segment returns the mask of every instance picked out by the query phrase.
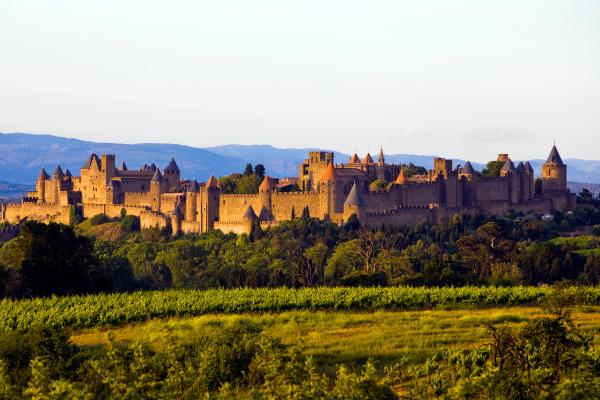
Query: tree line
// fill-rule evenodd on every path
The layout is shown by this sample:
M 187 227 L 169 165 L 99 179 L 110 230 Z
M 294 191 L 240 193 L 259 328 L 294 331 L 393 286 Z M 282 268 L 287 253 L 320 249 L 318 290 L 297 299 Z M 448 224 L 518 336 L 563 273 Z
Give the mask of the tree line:
M 594 284 L 600 282 L 600 240 L 594 239 L 592 227 L 600 224 L 600 200 L 583 193 L 574 212 L 566 214 L 556 213 L 551 218 L 509 213 L 503 218 L 476 216 L 456 216 L 442 223 L 399 228 L 384 226 L 374 229 L 365 228 L 354 215 L 343 227 L 311 217 L 306 209 L 298 217 L 265 230 L 256 224 L 249 235 L 235 235 L 214 231 L 171 238 L 170 233 L 156 229 L 136 231 L 135 218 L 122 217 L 122 230 L 134 230 L 119 240 L 111 241 L 90 238 L 65 225 L 28 222 L 22 226 L 20 235 L 0 247 L 0 290 L 3 296 L 23 297 L 81 293 L 130 291 L 142 289 L 268 287 L 310 287 L 322 285 L 361 286 L 411 285 L 416 286 L 473 285 L 534 285 L 569 280 L 575 283 Z M 571 238 L 556 237 L 577 230 L 587 230 L 588 235 Z M 103 218 L 95 217 L 89 222 L 102 223 Z

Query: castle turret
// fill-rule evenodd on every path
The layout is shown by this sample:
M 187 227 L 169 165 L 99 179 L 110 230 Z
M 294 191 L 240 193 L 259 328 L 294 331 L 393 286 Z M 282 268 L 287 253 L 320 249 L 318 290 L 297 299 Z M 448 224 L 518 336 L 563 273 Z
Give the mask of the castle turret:
M 343 212 L 343 205 L 345 197 L 344 188 L 341 182 L 339 181 L 336 169 L 333 163 L 329 163 L 320 179 L 320 186 L 319 190 L 321 198 L 321 204 L 320 206 L 323 217 L 332 217 L 334 214 Z
M 350 192 L 344 203 L 344 211 L 343 215 L 346 222 L 352 214 L 356 214 L 359 220 L 362 224 L 366 224 L 366 216 L 365 209 L 366 203 L 365 203 L 355 182 L 354 183 Z
M 244 228 L 244 232 L 249 235 L 252 229 L 252 226 L 254 223 L 258 218 L 254 210 L 250 204 L 243 215 L 242 220 Z
M 122 161 L 121 167 L 120 170 L 122 171 L 126 171 L 128 170 L 126 165 L 125 161 Z
M 567 189 L 567 167 L 564 163 L 555 145 L 553 147 L 548 158 L 542 167 L 542 173 L 541 177 L 542 181 L 542 193 L 561 192 L 565 192 Z
M 181 233 L 182 229 L 182 217 L 181 212 L 179 206 L 179 204 L 177 204 L 174 209 L 171 215 L 171 222 L 172 234 L 173 236 L 177 236 Z
M 52 204 L 59 204 L 59 194 L 62 188 L 62 183 L 64 176 L 62 169 L 58 163 L 54 171 L 52 177 Z
M 36 189 L 39 203 L 46 203 L 47 199 L 46 198 L 46 188 L 47 182 L 50 178 L 50 177 L 46 172 L 44 168 L 42 168 L 38 177 L 36 184 Z
M 378 164 L 380 165 L 384 165 L 385 163 L 385 159 L 383 149 L 381 145 L 378 158 Z
M 374 164 L 374 161 L 370 154 L 371 153 L 367 153 L 364 158 L 363 157 L 362 163 L 366 165 L 370 165 Z
M 162 187 L 163 189 L 163 178 L 161 174 L 159 169 L 156 169 L 150 183 L 150 193 L 151 197 L 152 211 L 156 211 L 156 212 L 160 211 L 161 205 L 161 195 L 163 192 Z
M 186 193 L 186 207 L 185 220 L 190 221 L 196 221 L 197 211 L 197 197 L 199 189 L 196 179 L 194 179 L 191 184 L 190 184 Z
M 468 180 L 472 180 L 476 178 L 477 174 L 470 161 L 467 161 L 464 166 L 460 169 L 460 177 L 464 177 Z
M 180 191 L 180 170 L 177 164 L 172 157 L 169 163 L 163 172 L 167 185 L 167 191 Z
M 121 186 L 119 181 L 114 179 L 110 181 L 109 182 L 106 187 L 106 204 L 118 204 L 119 202 L 120 195 L 121 191 Z
M 504 164 L 500 171 L 500 176 L 508 178 L 509 184 L 509 199 L 511 204 L 519 204 L 521 196 L 520 184 L 521 180 L 519 171 L 515 168 L 514 164 L 509 157 L 504 163 Z
M 405 174 L 403 169 L 401 169 L 399 174 L 395 181 L 395 184 L 400 185 L 404 185 L 408 183 L 408 180 Z
M 105 184 L 109 182 L 116 174 L 115 159 L 115 154 L 102 154 L 101 159 L 101 170 L 105 175 L 105 180 L 106 180 Z
M 260 220 L 273 220 L 272 207 L 272 193 L 276 188 L 276 184 L 274 180 L 268 176 L 265 176 L 259 187 L 259 196 L 261 203 L 261 209 L 259 213 Z
M 216 178 L 212 174 L 208 180 L 205 186 L 206 194 L 205 192 L 206 204 L 206 208 L 204 214 L 205 220 L 203 224 L 207 230 L 212 230 L 214 226 L 214 222 L 218 220 L 219 216 L 220 200 L 220 189 L 219 184 Z
M 453 164 L 452 160 L 448 160 L 444 158 L 434 158 L 434 162 L 433 179 L 436 180 L 440 175 L 444 177 L 444 179 L 448 179 L 449 174 L 452 170 L 452 164 Z
M 350 164 L 360 164 L 360 159 L 356 153 L 354 153 L 351 157 L 349 161 Z
M 535 174 L 533 169 L 530 163 L 529 162 L 525 162 L 524 166 L 528 181 L 528 187 L 529 199 L 533 199 L 535 195 Z

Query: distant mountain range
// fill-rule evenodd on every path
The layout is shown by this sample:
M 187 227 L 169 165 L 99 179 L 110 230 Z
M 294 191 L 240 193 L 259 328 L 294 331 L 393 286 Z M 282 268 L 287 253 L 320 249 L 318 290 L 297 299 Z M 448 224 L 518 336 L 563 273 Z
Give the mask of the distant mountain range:
M 264 164 L 268 174 L 276 177 L 297 176 L 299 163 L 306 158 L 309 151 L 318 149 L 308 148 L 297 149 L 293 148 L 282 149 L 266 145 L 227 145 L 205 148 L 201 148 L 172 144 L 129 144 L 99 143 L 55 136 L 20 133 L 0 133 L 0 181 L 27 184 L 35 182 L 41 168 L 45 167 L 50 174 L 59 162 L 64 169 L 69 168 L 74 175 L 79 175 L 79 171 L 87 156 L 92 153 L 116 153 L 118 165 L 124 159 L 129 169 L 136 169 L 145 163 L 155 163 L 161 167 L 165 167 L 171 157 L 175 157 L 184 177 L 205 180 L 211 173 L 218 176 L 242 171 L 247 162 Z M 573 159 L 564 159 L 568 165 L 569 181 L 600 184 L 600 161 Z M 430 169 L 433 165 L 433 155 L 386 154 L 386 161 L 392 163 L 413 163 Z M 529 160 L 539 175 L 544 160 Z M 349 158 L 348 154 L 335 152 L 336 162 L 343 162 Z M 483 164 L 471 161 L 476 169 L 484 168 Z M 465 160 L 455 160 L 453 164 L 464 164 Z M 372 154 L 375 160 L 378 154 Z

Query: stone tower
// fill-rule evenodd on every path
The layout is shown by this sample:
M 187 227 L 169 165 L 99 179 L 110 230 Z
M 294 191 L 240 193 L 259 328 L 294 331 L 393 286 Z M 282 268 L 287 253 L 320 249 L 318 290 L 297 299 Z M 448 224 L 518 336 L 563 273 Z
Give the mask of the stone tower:
M 563 192 L 567 190 L 567 167 L 564 163 L 555 145 L 554 145 L 546 161 L 542 167 L 542 173 L 541 177 L 542 181 L 542 193 Z
M 61 190 L 63 178 L 64 178 L 64 174 L 59 164 L 58 164 L 52 175 L 52 204 L 59 204 L 59 194 Z
M 259 187 L 259 196 L 260 200 L 261 208 L 259 212 L 259 218 L 263 221 L 273 220 L 272 207 L 272 194 L 276 189 L 276 185 L 274 180 L 268 176 L 265 176 Z
M 352 214 L 356 214 L 359 220 L 362 224 L 366 224 L 366 217 L 365 208 L 366 204 L 362 198 L 359 190 L 355 181 L 350 192 L 344 203 L 344 211 L 343 215 L 346 222 Z
M 161 203 L 161 198 L 163 183 L 163 178 L 158 167 L 155 171 L 150 183 L 150 191 L 152 207 L 152 211 L 156 211 L 156 212 L 160 211 Z
M 334 214 L 343 212 L 343 204 L 345 197 L 343 184 L 339 181 L 335 167 L 333 163 L 329 163 L 320 179 L 320 185 L 319 189 L 320 197 L 320 207 L 323 217 L 330 217 Z
M 208 180 L 205 186 L 206 194 L 206 209 L 204 213 L 205 220 L 203 225 L 209 230 L 212 230 L 214 227 L 214 222 L 218 220 L 219 215 L 220 195 L 220 188 L 218 182 L 215 177 L 211 175 Z
M 433 178 L 436 179 L 439 175 L 443 175 L 444 179 L 448 179 L 449 174 L 452 170 L 452 164 L 453 164 L 452 160 L 448 160 L 444 158 L 435 158 L 434 161 L 434 168 L 433 172 L 434 176 Z
M 165 180 L 167 188 L 165 189 L 168 191 L 180 191 L 180 170 L 173 157 L 170 161 L 163 171 L 163 176 Z
M 177 204 L 174 209 L 171 215 L 171 222 L 172 234 L 173 236 L 177 236 L 181 233 L 182 229 L 182 217 L 181 212 L 179 206 L 179 204 Z
M 186 210 L 185 217 L 186 221 L 195 222 L 197 218 L 197 199 L 199 188 L 196 179 L 194 179 L 191 184 L 190 184 L 186 193 Z
M 101 172 L 105 174 L 105 178 L 106 180 L 105 184 L 109 182 L 116 174 L 115 159 L 115 154 L 102 154 L 101 159 Z
M 515 168 L 514 164 L 509 157 L 505 162 L 503 166 L 500 171 L 500 176 L 508 178 L 509 184 L 509 197 L 510 203 L 515 204 L 520 203 L 521 191 L 521 182 L 520 173 L 523 171 L 519 171 Z
M 42 168 L 38 177 L 36 184 L 36 189 L 38 197 L 38 203 L 42 203 L 40 204 L 46 203 L 46 184 L 50 177 L 46 172 L 44 168 Z
M 249 205 L 246 210 L 242 218 L 242 221 L 245 233 L 249 235 L 252 230 L 252 226 L 253 224 L 258 218 L 251 205 Z

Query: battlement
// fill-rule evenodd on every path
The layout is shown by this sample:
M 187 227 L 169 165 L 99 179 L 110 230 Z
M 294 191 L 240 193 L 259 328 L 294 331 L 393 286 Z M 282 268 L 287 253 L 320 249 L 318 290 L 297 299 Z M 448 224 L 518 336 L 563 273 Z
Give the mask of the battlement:
M 274 191 L 272 196 L 289 196 L 287 197 L 296 196 L 313 196 L 321 194 L 319 193 L 321 192 L 313 191 L 304 191 L 288 192 L 284 192 Z
M 358 190 L 365 224 L 372 226 L 388 225 L 405 226 L 441 217 L 445 218 L 452 213 L 470 212 L 477 207 L 485 214 L 501 214 L 510 208 L 566 211 L 574 207 L 574 197 L 566 188 L 566 167 L 554 147 L 542 171 L 542 193 L 536 194 L 531 165 L 526 163 L 521 167 L 513 169 L 503 177 L 482 177 L 466 181 L 452 166 L 453 160 L 437 157 L 433 160 L 434 168 L 423 175 L 415 175 L 396 184 L 402 164 L 387 164 L 381 149 L 377 164 L 369 154 L 361 158 L 355 153 L 348 162 L 335 164 L 333 152 L 321 151 L 310 152 L 305 162 L 299 165 L 298 185 L 303 191 L 280 192 L 271 185 L 268 192 L 249 194 L 222 194 L 216 186 L 201 183 L 198 192 L 186 193 L 180 189 L 189 187 L 190 181 L 181 181 L 178 168 L 173 160 L 167 167 L 170 174 L 163 176 L 163 184 L 156 181 L 146 182 L 160 169 L 153 164 L 139 170 L 127 170 L 126 165 L 115 169 L 114 154 L 91 155 L 83 164 L 80 177 L 70 177 L 59 184 L 49 180 L 37 181 L 36 190 L 28 192 L 19 204 L 8 204 L 2 208 L 2 220 L 14 222 L 24 217 L 45 221 L 68 221 L 70 206 L 80 207 L 84 217 L 102 213 L 117 217 L 123 207 L 132 215 L 140 215 L 144 227 L 173 225 L 173 229 L 189 232 L 203 232 L 215 228 L 236 233 L 245 233 L 249 224 L 242 219 L 250 206 L 261 219 L 261 226 L 273 226 L 308 208 L 310 215 L 342 224 L 349 187 L 365 188 L 365 184 L 379 179 L 389 184 L 378 190 Z M 183 218 L 180 223 L 170 215 L 178 204 Z M 42 169 L 39 179 L 47 179 L 48 174 Z M 177 192 L 166 191 L 166 185 L 177 188 Z M 507 154 L 500 154 L 499 160 L 509 159 Z M 108 184 L 114 180 L 121 181 L 121 185 Z M 193 202 L 188 201 L 190 196 L 195 196 Z

